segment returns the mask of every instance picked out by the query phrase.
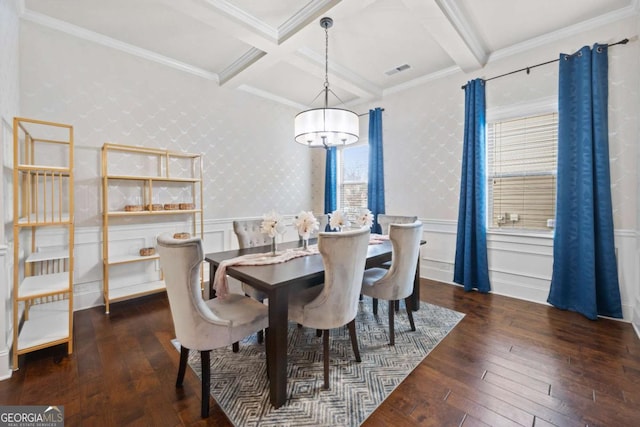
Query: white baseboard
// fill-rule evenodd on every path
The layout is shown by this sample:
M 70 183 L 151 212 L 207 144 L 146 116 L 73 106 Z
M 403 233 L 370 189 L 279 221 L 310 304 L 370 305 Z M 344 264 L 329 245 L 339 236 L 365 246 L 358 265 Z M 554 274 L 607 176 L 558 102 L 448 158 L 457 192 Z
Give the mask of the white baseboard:
M 632 324 L 639 339 L 640 339 L 640 293 L 637 299 L 636 297 L 635 306 L 634 308 L 633 306 L 633 311 Z
M 4 380 L 10 378 L 12 374 L 12 370 L 10 368 L 10 353 L 8 350 L 0 351 L 0 380 Z

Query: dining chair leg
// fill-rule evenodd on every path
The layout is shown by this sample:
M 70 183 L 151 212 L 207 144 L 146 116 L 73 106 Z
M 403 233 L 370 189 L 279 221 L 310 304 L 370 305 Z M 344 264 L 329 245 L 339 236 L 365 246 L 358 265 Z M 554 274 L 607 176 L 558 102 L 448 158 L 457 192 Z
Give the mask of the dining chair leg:
M 347 324 L 351 340 L 351 342 L 356 361 L 361 362 L 360 352 L 359 352 L 357 336 L 356 330 L 355 319 L 352 320 L 352 321 Z
M 264 341 L 264 334 L 263 330 L 259 330 L 257 333 L 257 340 L 258 344 L 262 344 Z
M 176 383 L 176 387 L 180 387 L 182 386 L 186 370 L 187 363 L 189 354 L 189 349 L 181 345 L 180 353 L 180 357 L 179 368 Z
M 316 330 L 316 335 L 317 337 L 321 337 L 323 333 L 323 330 L 319 329 Z
M 392 299 L 389 302 L 388 312 L 389 311 L 388 315 L 389 319 L 389 332 L 390 344 L 388 345 L 394 346 L 395 344 L 394 329 L 394 311 L 395 303 Z
M 323 352 L 324 374 L 324 389 L 327 390 L 329 389 L 329 330 L 324 330 L 323 339 Z
M 396 300 L 394 305 L 395 307 L 395 311 L 398 312 L 399 312 L 400 306 L 400 301 L 398 300 Z
M 373 314 L 376 315 L 378 314 L 378 302 L 377 298 L 373 298 L 372 301 Z
M 405 297 L 405 306 L 410 324 L 411 328 L 411 331 L 416 331 L 413 315 L 412 316 L 413 308 L 411 302 L 411 297 L 407 297 L 406 299 Z
M 209 415 L 210 385 L 210 351 L 201 351 L 201 369 L 202 373 L 201 410 L 201 417 L 206 419 Z
M 239 342 L 234 342 L 232 345 L 232 351 L 235 353 L 239 352 Z

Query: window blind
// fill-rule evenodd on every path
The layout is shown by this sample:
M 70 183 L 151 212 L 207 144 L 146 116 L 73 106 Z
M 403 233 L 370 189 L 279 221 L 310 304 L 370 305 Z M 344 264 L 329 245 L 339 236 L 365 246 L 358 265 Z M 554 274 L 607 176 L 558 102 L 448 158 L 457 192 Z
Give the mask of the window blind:
M 367 208 L 368 196 L 368 145 L 364 144 L 359 144 L 354 146 L 344 147 L 340 150 L 338 158 L 339 166 L 339 170 L 338 207 L 350 218 L 355 217 L 363 208 Z
M 488 123 L 487 128 L 487 154 L 490 227 L 530 229 L 548 229 L 548 220 L 553 220 L 555 215 L 557 153 L 557 128 L 558 122 L 557 113 L 547 114 Z

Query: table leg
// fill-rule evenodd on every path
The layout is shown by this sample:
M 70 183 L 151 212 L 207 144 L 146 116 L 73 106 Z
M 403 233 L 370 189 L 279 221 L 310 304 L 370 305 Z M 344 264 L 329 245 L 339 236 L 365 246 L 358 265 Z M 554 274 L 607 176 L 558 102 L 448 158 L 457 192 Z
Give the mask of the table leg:
M 217 269 L 218 268 L 214 266 L 212 262 L 210 262 L 209 265 L 209 277 L 208 294 L 205 298 L 211 299 L 215 296 L 215 292 L 213 288 L 214 280 L 215 273 Z
M 272 405 L 277 408 L 283 405 L 287 399 L 287 373 L 288 313 L 288 290 L 286 286 L 275 290 L 268 295 L 269 317 L 269 328 L 266 338 L 266 352 L 268 361 L 267 364 L 269 370 L 270 392 L 270 400 Z

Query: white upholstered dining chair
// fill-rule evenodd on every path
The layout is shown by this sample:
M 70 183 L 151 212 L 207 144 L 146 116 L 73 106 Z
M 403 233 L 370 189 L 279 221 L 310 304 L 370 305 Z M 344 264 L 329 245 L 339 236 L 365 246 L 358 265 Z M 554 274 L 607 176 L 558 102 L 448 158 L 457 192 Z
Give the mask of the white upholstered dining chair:
M 381 228 L 381 232 L 384 236 L 389 234 L 389 226 L 392 224 L 401 224 L 412 223 L 417 221 L 417 216 L 388 215 L 386 214 L 378 214 L 377 217 L 378 222 Z M 390 269 L 391 262 L 386 262 L 381 265 L 382 268 Z M 377 314 L 377 299 L 374 299 L 374 313 Z M 396 304 L 396 311 L 398 311 L 398 304 Z
M 262 222 L 261 218 L 256 220 L 233 220 L 233 229 L 238 241 L 239 248 L 244 249 L 254 247 L 271 245 L 272 241 L 271 237 L 261 231 Z M 265 294 L 244 283 L 241 285 L 244 293 L 262 302 L 266 298 Z
M 422 232 L 422 224 L 419 220 L 409 224 L 390 224 L 389 235 L 392 246 L 392 259 L 390 269 L 374 268 L 368 269 L 364 272 L 361 293 L 372 298 L 388 300 L 389 332 L 390 345 L 395 345 L 394 317 L 395 311 L 395 302 L 404 299 L 407 313 L 412 331 L 416 331 L 412 314 L 412 310 L 410 297 L 413 292 L 413 288 Z
M 262 220 L 258 219 L 256 220 L 233 220 L 233 229 L 238 241 L 239 248 L 243 249 L 260 246 L 270 245 L 273 239 L 266 234 L 261 232 Z M 241 283 L 242 291 L 247 295 L 262 303 L 266 299 L 266 295 L 245 283 Z M 258 342 L 262 343 L 264 339 L 263 331 L 258 331 Z
M 329 214 L 323 214 L 319 215 L 315 215 L 318 221 L 319 225 L 319 232 L 325 232 L 329 221 Z
M 417 216 L 388 215 L 386 214 L 378 214 L 377 217 L 378 224 L 380 225 L 382 234 L 385 235 L 389 234 L 389 228 L 390 224 L 401 224 L 412 223 L 417 220 Z
M 180 359 L 176 388 L 182 385 L 185 373 L 189 350 L 196 350 L 200 352 L 202 367 L 202 392 L 201 415 L 204 419 L 209 415 L 210 371 L 210 350 L 230 345 L 255 332 L 268 327 L 268 308 L 254 299 L 238 294 L 230 294 L 224 299 L 216 298 L 208 300 L 203 300 L 200 281 L 200 267 L 203 260 L 203 250 L 200 238 L 176 239 L 168 232 L 157 237 L 157 247 L 163 272 L 177 340 L 181 344 Z
M 325 271 L 325 284 L 290 293 L 289 302 L 289 319 L 301 325 L 323 331 L 324 388 L 329 389 L 329 330 L 347 324 L 356 361 L 361 362 L 355 327 L 355 318 L 357 313 L 359 295 L 366 259 L 370 232 L 368 228 L 363 229 L 341 232 L 320 232 L 318 239 L 318 248 L 323 260 Z

